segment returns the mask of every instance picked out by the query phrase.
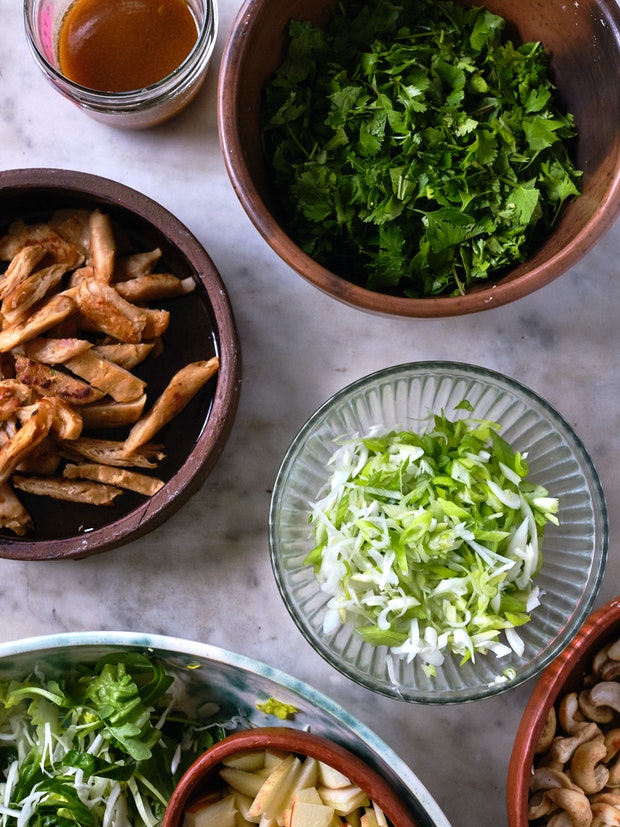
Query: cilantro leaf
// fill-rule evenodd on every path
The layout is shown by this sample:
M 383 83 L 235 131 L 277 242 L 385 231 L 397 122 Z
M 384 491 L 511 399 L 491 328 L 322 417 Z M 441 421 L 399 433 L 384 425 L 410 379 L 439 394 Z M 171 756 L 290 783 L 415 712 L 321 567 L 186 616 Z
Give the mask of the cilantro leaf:
M 548 58 L 539 42 L 515 44 L 505 37 L 505 20 L 483 8 L 464 6 L 451 0 L 415 0 L 402 6 L 391 0 L 354 0 L 336 6 L 329 24 L 322 30 L 306 21 L 290 21 L 288 54 L 266 87 L 261 115 L 264 149 L 290 236 L 310 255 L 345 278 L 375 290 L 409 296 L 462 294 L 478 280 L 492 278 L 521 261 L 555 222 L 565 202 L 579 195 L 580 173 L 569 155 L 576 131 L 572 116 L 562 110 L 549 74 Z

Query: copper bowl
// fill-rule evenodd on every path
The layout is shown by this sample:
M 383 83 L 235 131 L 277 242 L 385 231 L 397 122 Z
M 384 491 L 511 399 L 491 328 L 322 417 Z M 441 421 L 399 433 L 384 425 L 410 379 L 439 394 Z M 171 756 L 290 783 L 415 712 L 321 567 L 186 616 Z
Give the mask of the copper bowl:
M 111 216 L 141 251 L 161 247 L 164 266 L 175 275 L 195 278 L 195 291 L 158 305 L 170 308 L 171 322 L 165 334 L 163 353 L 147 367 L 146 361 L 140 378 L 147 380 L 147 410 L 174 372 L 190 361 L 220 356 L 220 371 L 191 403 L 156 436 L 166 446 L 166 456 L 156 471 L 165 484 L 157 493 L 149 497 L 125 491 L 112 508 L 63 502 L 43 497 L 20 496 L 35 523 L 34 531 L 21 538 L 4 529 L 0 531 L 0 556 L 20 560 L 36 560 L 86 557 L 137 539 L 163 522 L 196 492 L 214 466 L 228 438 L 237 408 L 241 378 L 241 358 L 237 331 L 226 288 L 209 255 L 188 229 L 163 207 L 137 191 L 114 181 L 85 173 L 55 169 L 19 169 L 0 172 L 0 235 L 4 235 L 10 223 L 20 217 L 27 222 L 45 221 L 58 208 L 99 208 Z
M 320 26 L 333 0 L 246 0 L 236 19 L 224 51 L 219 78 L 218 101 L 220 138 L 228 173 L 239 200 L 260 234 L 280 257 L 301 276 L 327 294 L 347 304 L 377 314 L 410 317 L 444 317 L 474 313 L 505 304 L 529 294 L 553 281 L 575 264 L 602 237 L 620 212 L 620 97 L 617 92 L 620 82 L 620 10 L 614 0 L 583 0 L 579 3 L 541 2 L 537 0 L 487 0 L 487 9 L 506 18 L 514 41 L 541 41 L 551 59 L 551 72 L 565 107 L 574 115 L 579 135 L 575 160 L 578 167 L 584 171 L 581 196 L 566 206 L 551 235 L 523 262 L 498 278 L 457 297 L 402 298 L 374 292 L 352 283 L 319 265 L 299 248 L 283 229 L 266 169 L 261 145 L 260 118 L 262 89 L 283 58 L 288 19 L 306 19 Z
M 385 778 L 356 755 L 336 742 L 310 732 L 287 727 L 259 727 L 235 733 L 218 742 L 193 763 L 180 780 L 168 804 L 163 822 L 163 827 L 182 827 L 184 814 L 187 807 L 207 793 L 222 785 L 217 776 L 222 760 L 240 753 L 266 749 L 280 750 L 302 756 L 310 756 L 334 768 L 364 790 L 372 801 L 378 805 L 394 827 L 419 827 L 419 822 L 414 817 L 402 799 Z
M 616 597 L 590 615 L 572 641 L 541 675 L 527 704 L 516 735 L 509 763 L 507 782 L 507 810 L 509 827 L 531 827 L 532 822 L 528 821 L 528 805 L 530 793 L 530 782 L 537 748 L 551 708 L 570 692 L 578 692 L 583 688 L 584 678 L 590 673 L 594 656 L 608 644 L 620 638 L 620 597 Z

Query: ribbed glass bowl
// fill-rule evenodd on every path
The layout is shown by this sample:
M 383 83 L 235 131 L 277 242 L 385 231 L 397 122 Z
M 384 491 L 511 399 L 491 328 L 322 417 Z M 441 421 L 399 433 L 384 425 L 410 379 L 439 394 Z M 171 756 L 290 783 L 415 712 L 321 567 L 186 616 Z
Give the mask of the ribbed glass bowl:
M 286 606 L 303 635 L 330 664 L 356 682 L 380 694 L 411 702 L 442 704 L 468 702 L 502 692 L 538 674 L 571 640 L 590 610 L 602 579 L 607 554 L 608 534 L 606 506 L 597 473 L 581 441 L 560 414 L 531 390 L 496 372 L 464 364 L 444 362 L 420 362 L 392 367 L 364 377 L 338 392 L 312 415 L 289 447 L 276 478 L 269 515 L 270 549 L 275 577 Z M 518 629 L 525 646 L 522 656 L 512 653 L 500 659 L 490 653 L 460 666 L 460 658 L 448 655 L 434 677 L 427 676 L 418 657 L 409 662 L 391 654 L 387 647 L 365 643 L 348 623 L 325 635 L 323 621 L 330 596 L 321 590 L 311 567 L 303 562 L 314 544 L 309 519 L 312 504 L 319 498 L 329 478 L 328 461 L 343 436 L 366 433 L 375 426 L 421 431 L 430 414 L 444 410 L 449 419 L 460 415 L 500 422 L 502 435 L 515 451 L 526 453 L 529 467 L 528 479 L 547 488 L 550 495 L 559 498 L 559 526 L 547 524 L 542 548 L 543 564 L 535 581 L 543 595 L 529 622 Z M 466 398 L 474 412 L 458 412 L 453 409 Z

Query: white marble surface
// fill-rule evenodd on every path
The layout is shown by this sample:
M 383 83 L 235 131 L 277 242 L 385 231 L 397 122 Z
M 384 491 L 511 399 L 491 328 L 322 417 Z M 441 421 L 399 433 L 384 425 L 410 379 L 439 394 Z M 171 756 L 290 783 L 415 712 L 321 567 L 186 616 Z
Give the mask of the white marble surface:
M 220 154 L 216 122 L 216 72 L 225 39 L 240 4 L 239 0 L 221 0 L 219 35 L 211 75 L 195 103 L 175 121 L 147 133 L 122 133 L 95 123 L 56 94 L 36 70 L 24 40 L 19 1 L 0 0 L 0 167 L 52 166 L 93 172 L 127 183 L 163 204 L 187 224 L 209 251 L 229 290 L 245 355 L 243 390 L 236 424 L 222 458 L 200 492 L 170 521 L 145 538 L 120 549 L 83 561 L 34 563 L 0 560 L 1 640 L 62 631 L 93 630 L 131 630 L 174 635 L 204 641 L 262 660 L 311 684 L 339 702 L 379 734 L 411 766 L 455 827 L 497 827 L 506 823 L 504 797 L 506 770 L 516 728 L 533 682 L 501 696 L 460 707 L 439 708 L 409 705 L 371 695 L 326 665 L 297 632 L 278 595 L 270 566 L 266 529 L 270 490 L 282 455 L 303 421 L 331 394 L 358 377 L 382 367 L 410 360 L 457 359 L 497 369 L 532 387 L 560 410 L 579 434 L 597 466 L 606 493 L 611 526 L 609 563 L 597 606 L 619 592 L 618 529 L 616 515 L 620 506 L 617 441 L 620 428 L 619 381 L 620 224 L 616 224 L 593 252 L 557 282 L 520 302 L 477 315 L 445 321 L 392 320 L 371 316 L 328 299 L 282 264 L 254 230 L 231 189 Z

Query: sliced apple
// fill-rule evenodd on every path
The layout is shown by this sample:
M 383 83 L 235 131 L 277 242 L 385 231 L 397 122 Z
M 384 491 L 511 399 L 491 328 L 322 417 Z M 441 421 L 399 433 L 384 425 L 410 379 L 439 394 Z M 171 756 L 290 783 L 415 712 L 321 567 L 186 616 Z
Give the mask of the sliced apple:
M 234 797 L 230 795 L 210 803 L 200 809 L 192 812 L 186 812 L 184 819 L 184 827 L 236 827 L 235 821 L 236 809 L 234 805 Z
M 190 813 L 194 813 L 213 803 L 220 801 L 224 796 L 220 790 L 207 793 L 194 800 L 187 805 L 185 812 Z
M 376 817 L 374 809 L 370 808 L 366 808 L 360 820 L 361 824 L 361 827 L 379 827 L 378 821 Z
M 265 750 L 253 750 L 245 752 L 237 753 L 233 755 L 225 757 L 221 760 L 223 765 L 243 770 L 249 772 L 255 772 L 261 769 L 265 766 Z
M 363 806 L 367 806 L 371 803 L 366 793 L 356 785 L 349 784 L 349 786 L 335 789 L 323 786 L 318 788 L 319 794 L 324 804 L 333 807 L 335 812 L 339 815 L 347 815 L 357 808 Z
M 310 787 L 306 787 L 296 790 L 291 797 L 291 806 L 294 806 L 298 802 L 321 804 L 324 804 L 315 786 Z
M 323 762 L 319 761 L 318 764 L 319 785 L 335 789 L 351 786 L 351 782 L 349 778 L 338 770 Z
M 346 827 L 361 827 L 361 809 L 358 809 L 351 812 L 346 815 Z
M 290 753 L 281 750 L 271 749 L 264 749 L 264 766 L 274 768 L 283 760 L 287 758 Z
M 236 808 L 243 819 L 249 822 L 248 813 L 253 801 L 253 797 L 248 796 L 236 791 L 234 793 L 234 800 Z
M 389 827 L 387 819 L 382 809 L 377 803 L 373 801 L 372 806 L 375 816 L 377 820 L 378 827 Z
M 319 782 L 318 775 L 319 762 L 315 759 L 308 756 L 303 760 L 301 769 L 296 784 L 296 789 L 315 787 L 315 789 Z
M 299 802 L 292 807 L 291 822 L 291 827 L 330 827 L 334 814 L 334 810 L 329 806 L 304 802 Z
M 265 780 L 265 778 L 256 773 L 250 772 L 233 767 L 223 767 L 219 770 L 219 774 L 222 779 L 233 791 L 238 792 L 253 799 L 258 793 Z
M 263 783 L 254 800 L 248 812 L 248 818 L 252 818 L 257 816 L 275 820 L 286 806 L 294 788 L 295 781 L 301 769 L 301 762 L 298 757 L 291 753 L 277 765 Z
M 290 827 L 291 822 L 292 810 L 292 806 L 287 806 L 281 813 L 278 819 L 278 827 Z
M 389 827 L 383 811 L 369 799 L 368 795 L 341 772 L 327 764 L 310 757 L 301 758 L 294 753 L 271 749 L 261 750 L 245 750 L 223 760 L 219 773 L 225 788 L 218 793 L 207 795 L 187 808 L 183 827 Z

